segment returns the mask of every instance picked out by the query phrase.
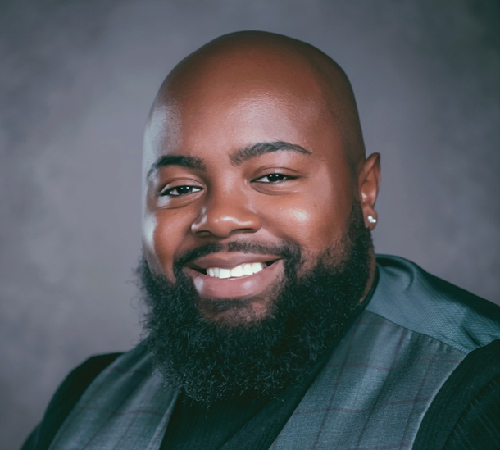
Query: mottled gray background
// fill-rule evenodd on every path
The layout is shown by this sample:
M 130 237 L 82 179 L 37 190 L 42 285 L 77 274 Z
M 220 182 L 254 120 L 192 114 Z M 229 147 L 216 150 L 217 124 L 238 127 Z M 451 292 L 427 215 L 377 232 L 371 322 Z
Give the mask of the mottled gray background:
M 140 340 L 141 309 L 131 274 L 140 252 L 140 174 L 142 130 L 152 97 L 165 74 L 178 60 L 216 35 L 240 29 L 261 29 L 281 32 L 311 42 L 338 60 L 350 76 L 357 94 L 368 150 L 382 153 L 383 181 L 378 209 L 380 220 L 375 235 L 376 250 L 410 257 L 430 271 L 499 303 L 499 215 L 500 128 L 499 3 L 493 0 L 355 1 L 340 0 L 84 1 L 18 1 L 0 1 L 0 356 L 0 448 L 16 448 L 39 419 L 52 392 L 68 370 L 91 353 L 128 349 Z

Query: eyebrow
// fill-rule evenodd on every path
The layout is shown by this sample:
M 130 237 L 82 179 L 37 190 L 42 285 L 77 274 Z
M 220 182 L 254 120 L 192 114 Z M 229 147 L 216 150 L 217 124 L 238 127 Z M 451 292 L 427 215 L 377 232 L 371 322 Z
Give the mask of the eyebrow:
M 206 167 L 201 158 L 191 156 L 169 155 L 163 155 L 158 158 L 152 165 L 148 172 L 147 177 L 148 177 L 155 171 L 161 167 L 174 166 L 186 167 L 189 168 L 202 171 L 206 171 Z
M 312 153 L 299 145 L 283 141 L 257 143 L 253 145 L 241 148 L 235 151 L 230 157 L 230 161 L 231 165 L 236 166 L 240 165 L 250 159 L 258 157 L 264 154 L 280 151 L 286 151 L 297 152 L 302 154 L 311 155 Z M 148 179 L 156 170 L 162 167 L 175 166 L 185 167 L 206 172 L 206 167 L 201 158 L 191 156 L 171 155 L 162 155 L 152 165 L 147 174 Z
M 311 155 L 312 153 L 299 145 L 287 142 L 277 141 L 273 142 L 256 143 L 256 144 L 238 149 L 235 153 L 230 156 L 230 161 L 232 165 L 237 166 L 250 159 L 261 156 L 266 153 L 270 153 L 280 151 L 287 151 L 296 152 L 308 155 Z

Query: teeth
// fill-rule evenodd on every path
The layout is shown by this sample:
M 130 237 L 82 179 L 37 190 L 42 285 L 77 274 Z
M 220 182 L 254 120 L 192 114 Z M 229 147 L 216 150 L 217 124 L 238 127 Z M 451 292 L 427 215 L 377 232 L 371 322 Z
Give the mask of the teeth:
M 246 263 L 235 267 L 231 269 L 227 269 L 215 267 L 207 269 L 207 275 L 213 277 L 223 279 L 239 277 L 247 275 L 251 275 L 256 273 L 260 271 L 267 266 L 264 264 L 266 263 L 257 262 L 253 263 Z
M 251 264 L 252 270 L 254 274 L 260 271 L 266 267 L 267 266 L 263 263 L 256 262 Z
M 221 269 L 223 268 L 219 269 L 219 278 L 223 279 L 226 278 L 230 278 L 231 276 L 231 270 L 227 269 Z
M 230 270 L 230 273 L 231 277 L 239 277 L 244 275 L 244 268 L 240 265 Z
M 254 273 L 253 268 L 253 264 L 245 264 L 241 266 L 239 266 L 243 268 L 243 274 L 246 275 L 251 275 Z
M 220 269 L 218 268 L 210 268 L 208 269 L 207 270 L 207 274 L 208 276 L 220 278 Z

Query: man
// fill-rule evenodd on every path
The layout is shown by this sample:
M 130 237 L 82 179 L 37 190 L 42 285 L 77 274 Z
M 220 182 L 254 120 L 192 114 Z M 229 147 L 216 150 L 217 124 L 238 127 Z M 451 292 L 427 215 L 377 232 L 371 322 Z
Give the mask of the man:
M 370 236 L 378 221 L 375 205 L 380 183 L 380 155 L 366 157 L 355 101 L 347 76 L 335 62 L 311 45 L 279 35 L 261 32 L 242 32 L 220 37 L 187 57 L 173 69 L 162 85 L 152 107 L 144 138 L 144 184 L 143 259 L 137 271 L 148 310 L 145 341 L 128 353 L 94 357 L 71 373 L 54 397 L 43 420 L 26 443 L 24 448 L 216 449 L 411 448 L 426 412 L 450 375 L 471 355 L 480 353 L 487 385 L 495 375 L 494 357 L 484 359 L 500 336 L 499 307 L 429 275 L 408 260 L 375 255 Z

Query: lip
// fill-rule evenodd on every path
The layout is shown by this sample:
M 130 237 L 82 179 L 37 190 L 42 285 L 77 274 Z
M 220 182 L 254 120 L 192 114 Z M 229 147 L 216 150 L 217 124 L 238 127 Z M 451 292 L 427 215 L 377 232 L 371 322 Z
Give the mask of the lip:
M 185 272 L 192 278 L 196 291 L 201 298 L 227 299 L 242 298 L 248 298 L 256 296 L 263 292 L 272 284 L 281 278 L 284 272 L 284 265 L 282 260 L 273 255 L 241 254 L 223 254 L 220 253 L 197 259 L 194 263 L 186 265 Z M 204 274 L 199 270 L 205 270 L 210 267 L 231 268 L 245 263 L 256 262 L 270 262 L 274 262 L 255 274 L 232 278 L 221 279 Z M 225 255 L 232 255 L 226 259 Z

